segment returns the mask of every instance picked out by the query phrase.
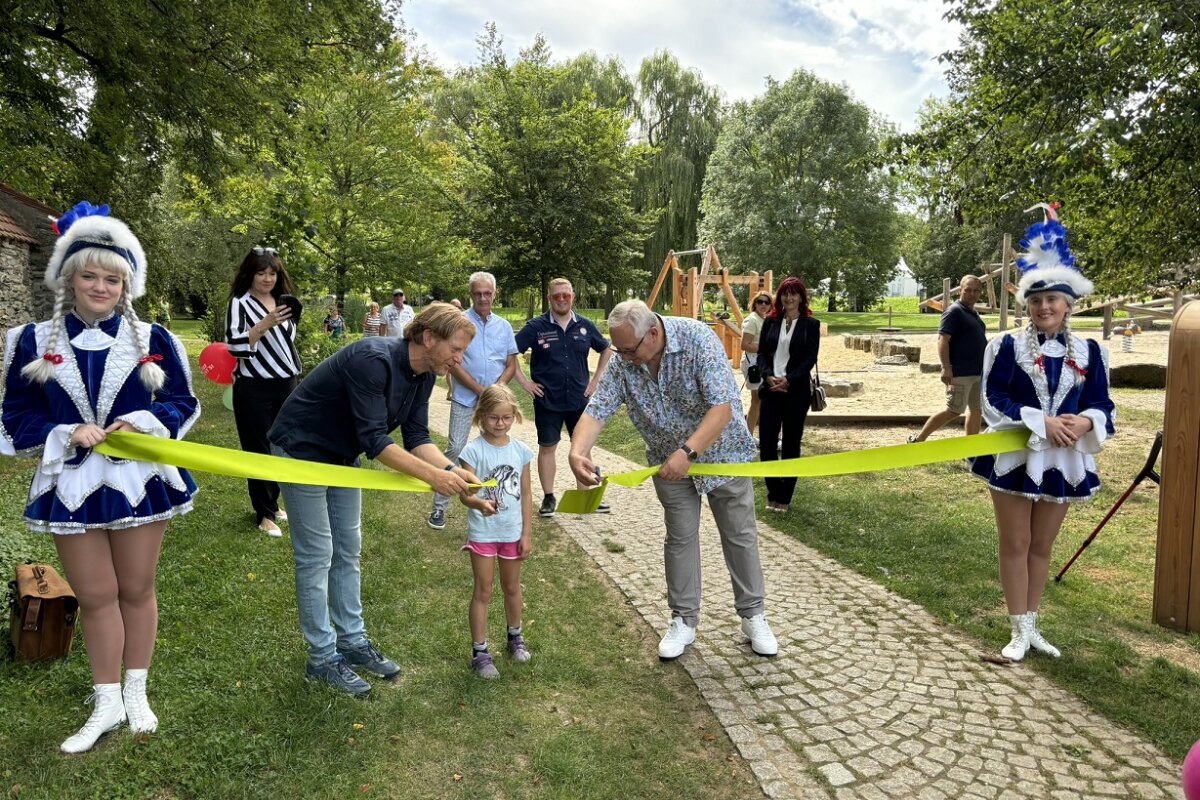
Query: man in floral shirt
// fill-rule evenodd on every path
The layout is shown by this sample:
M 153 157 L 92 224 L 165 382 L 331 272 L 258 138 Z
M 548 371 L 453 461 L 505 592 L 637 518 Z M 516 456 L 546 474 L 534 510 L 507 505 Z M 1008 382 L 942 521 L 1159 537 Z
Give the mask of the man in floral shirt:
M 632 422 L 647 444 L 648 463 L 662 465 L 653 482 L 664 511 L 666 532 L 664 554 L 668 601 L 673 616 L 658 649 L 661 660 L 677 659 L 694 640 L 700 612 L 701 578 L 699 533 L 700 495 L 706 494 L 717 525 L 733 587 L 735 607 L 755 654 L 774 657 L 779 647 L 764 614 L 764 581 L 758 550 L 752 479 L 717 476 L 688 478 L 691 463 L 744 463 L 754 460 L 757 450 L 743 418 L 739 392 L 724 349 L 715 334 L 701 321 L 656 315 L 639 299 L 617 304 L 608 318 L 612 350 L 616 354 L 575 429 L 569 460 L 574 475 L 586 486 L 599 482 L 590 451 L 606 423 L 624 403 Z

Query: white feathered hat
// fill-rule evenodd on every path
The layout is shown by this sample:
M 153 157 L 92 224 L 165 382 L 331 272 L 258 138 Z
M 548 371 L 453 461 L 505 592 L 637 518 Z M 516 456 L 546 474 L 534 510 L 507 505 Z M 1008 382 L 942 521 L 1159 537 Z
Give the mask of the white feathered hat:
M 68 258 L 78 252 L 91 248 L 105 249 L 118 255 L 130 266 L 128 290 L 131 299 L 137 299 L 145 293 L 146 273 L 146 258 L 140 242 L 124 223 L 109 215 L 109 205 L 94 206 L 83 200 L 56 220 L 54 227 L 59 237 L 47 265 L 44 282 L 52 291 L 59 285 L 63 266 Z
M 1063 293 L 1076 300 L 1094 293 L 1094 286 L 1075 265 L 1075 260 L 1067 245 L 1067 231 L 1057 218 L 1058 203 L 1040 203 L 1024 211 L 1044 210 L 1044 220 L 1028 227 L 1020 244 L 1027 252 L 1017 260 L 1017 266 L 1021 273 L 1016 298 L 1024 306 L 1029 295 L 1041 292 L 1052 291 Z

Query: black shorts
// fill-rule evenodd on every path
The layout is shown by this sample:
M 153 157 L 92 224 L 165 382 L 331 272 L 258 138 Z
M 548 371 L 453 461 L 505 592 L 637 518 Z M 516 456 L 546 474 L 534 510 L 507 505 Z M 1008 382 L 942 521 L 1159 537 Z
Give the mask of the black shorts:
M 534 413 L 538 444 L 544 447 L 556 445 L 560 441 L 562 428 L 565 423 L 569 437 L 573 435 L 574 429 L 582 414 L 584 409 L 563 412 L 549 410 L 535 403 Z

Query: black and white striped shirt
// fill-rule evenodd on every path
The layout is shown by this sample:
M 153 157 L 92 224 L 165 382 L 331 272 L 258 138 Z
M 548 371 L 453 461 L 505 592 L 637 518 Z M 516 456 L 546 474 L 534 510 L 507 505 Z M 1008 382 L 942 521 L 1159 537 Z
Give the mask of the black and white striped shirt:
M 292 319 L 271 328 L 259 338 L 253 347 L 250 342 L 250 329 L 263 320 L 269 313 L 263 304 L 248 292 L 240 297 L 231 298 L 227 314 L 226 340 L 230 354 L 239 360 L 233 374 L 238 377 L 261 378 L 287 378 L 297 376 L 302 369 L 298 352 L 295 346 L 296 324 Z

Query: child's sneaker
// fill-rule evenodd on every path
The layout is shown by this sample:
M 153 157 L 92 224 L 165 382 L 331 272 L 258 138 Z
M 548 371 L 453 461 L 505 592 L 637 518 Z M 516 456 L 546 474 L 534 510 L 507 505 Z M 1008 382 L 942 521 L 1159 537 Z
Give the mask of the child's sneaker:
M 507 648 L 510 658 L 515 662 L 525 662 L 531 659 L 531 653 L 528 648 L 522 635 L 517 633 L 509 638 L 507 644 Z
M 476 653 L 471 662 L 471 668 L 478 677 L 486 679 L 494 679 L 500 676 L 499 672 L 495 666 L 491 654 L 485 651 Z

